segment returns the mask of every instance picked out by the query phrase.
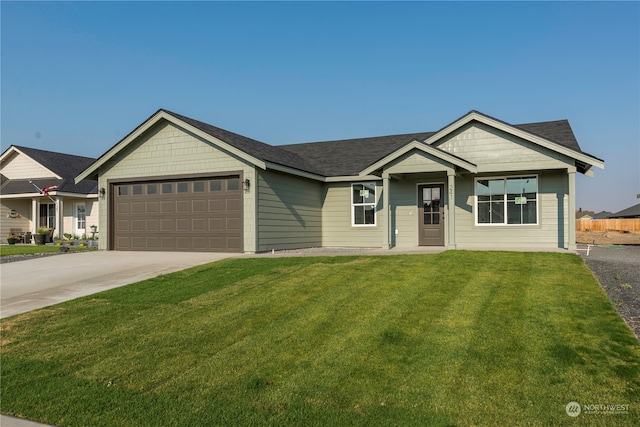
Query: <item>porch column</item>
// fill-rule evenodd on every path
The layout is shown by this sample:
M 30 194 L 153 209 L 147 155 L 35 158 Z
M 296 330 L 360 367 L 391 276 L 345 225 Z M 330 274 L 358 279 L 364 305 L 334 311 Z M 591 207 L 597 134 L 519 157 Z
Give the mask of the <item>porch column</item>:
M 31 218 L 32 216 L 31 227 L 31 231 L 32 235 L 36 235 L 37 229 L 39 225 L 39 215 L 37 199 L 36 197 L 32 198 L 32 211 Z
M 389 198 L 390 178 L 388 173 L 383 173 L 383 212 L 384 212 L 381 226 L 383 230 L 383 240 L 382 249 L 391 249 L 390 240 L 390 226 L 391 222 L 390 217 L 391 211 L 389 203 Z
M 447 220 L 448 234 L 448 249 L 456 249 L 455 226 L 455 169 L 448 169 L 447 172 L 448 202 L 448 210 L 447 208 L 448 216 Z
M 62 198 L 58 197 L 56 199 L 56 226 L 57 230 L 54 231 L 54 235 L 55 235 L 57 231 L 58 238 L 59 237 L 63 236 L 64 219 L 63 210 L 63 202 Z
M 576 210 L 575 206 L 576 206 L 575 200 L 576 196 L 576 179 L 575 177 L 576 171 L 575 167 L 571 168 L 568 168 L 568 184 L 569 188 L 568 193 L 568 230 L 568 250 L 574 251 L 577 249 L 575 232 L 576 232 L 576 221 L 575 214 Z

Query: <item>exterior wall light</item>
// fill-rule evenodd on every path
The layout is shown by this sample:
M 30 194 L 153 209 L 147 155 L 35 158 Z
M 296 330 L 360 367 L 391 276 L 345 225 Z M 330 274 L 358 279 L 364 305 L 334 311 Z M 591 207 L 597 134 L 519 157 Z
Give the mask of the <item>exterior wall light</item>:
M 245 192 L 248 192 L 250 188 L 250 180 L 248 178 L 243 181 L 242 182 L 242 187 Z

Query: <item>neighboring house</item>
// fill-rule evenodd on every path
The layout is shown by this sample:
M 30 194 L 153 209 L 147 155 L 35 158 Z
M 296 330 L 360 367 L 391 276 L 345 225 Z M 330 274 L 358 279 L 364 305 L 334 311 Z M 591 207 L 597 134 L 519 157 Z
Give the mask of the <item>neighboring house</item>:
M 594 220 L 601 219 L 607 219 L 611 217 L 612 213 L 608 211 L 602 211 L 600 212 L 595 214 L 593 217 Z
M 584 211 L 580 209 L 576 213 L 576 219 L 591 219 L 594 217 L 595 213 L 592 211 Z
M 640 203 L 610 215 L 609 218 L 613 219 L 616 218 L 640 218 Z
M 1 203 L 0 220 L 2 236 L 6 237 L 12 230 L 35 233 L 38 227 L 54 228 L 54 236 L 60 236 L 65 233 L 81 236 L 90 233 L 90 226 L 98 223 L 97 195 L 97 181 L 87 180 L 76 184 L 73 178 L 93 163 L 96 159 L 12 145 L 0 157 L 0 199 Z M 38 191 L 49 188 L 44 192 Z
M 161 109 L 150 117 L 78 175 L 76 182 L 98 179 L 100 191 L 100 248 L 115 250 L 166 250 L 256 252 L 307 247 L 398 247 L 441 246 L 449 248 L 575 248 L 575 173 L 593 176 L 592 167 L 604 168 L 604 161 L 581 150 L 567 120 L 513 125 L 473 110 L 437 131 L 347 140 L 273 146 Z

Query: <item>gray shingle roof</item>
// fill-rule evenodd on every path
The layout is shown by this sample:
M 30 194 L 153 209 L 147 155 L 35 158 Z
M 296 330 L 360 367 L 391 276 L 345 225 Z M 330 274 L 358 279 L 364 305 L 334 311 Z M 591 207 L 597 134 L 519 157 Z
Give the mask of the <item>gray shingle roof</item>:
M 205 123 L 200 121 L 189 118 L 167 110 L 161 110 L 196 128 L 239 149 L 252 156 L 261 160 L 278 164 L 313 173 L 322 174 L 322 171 L 316 167 L 311 163 L 297 154 L 283 149 L 279 147 L 270 145 Z
M 281 145 L 280 148 L 296 154 L 310 161 L 322 171 L 324 176 L 343 176 L 356 175 L 361 171 L 405 145 L 414 140 L 423 141 L 434 133 L 428 132 L 393 135 L 353 139 L 308 143 L 285 145 Z
M 273 146 L 164 109 L 159 109 L 153 116 L 162 111 L 191 126 L 230 145 L 247 154 L 260 160 L 327 177 L 356 175 L 366 168 L 414 140 L 424 141 L 437 132 L 424 132 L 341 140 L 293 144 Z M 567 120 L 512 125 L 476 111 L 471 111 L 541 137 L 577 152 L 598 159 L 586 153 L 582 152 Z M 123 139 L 124 140 L 136 132 L 137 128 Z M 138 127 L 145 125 L 146 121 Z M 456 119 L 452 124 L 461 119 Z
M 630 207 L 610 215 L 610 218 L 636 218 L 636 217 L 640 218 L 640 204 L 636 204 L 636 205 Z
M 62 178 L 62 179 L 51 178 L 47 179 L 40 179 L 43 177 L 35 177 L 32 181 L 40 187 L 54 185 L 59 186 L 56 191 L 80 194 L 88 194 L 97 192 L 97 181 L 90 180 L 86 180 L 76 184 L 73 182 L 75 177 L 95 161 L 93 158 L 84 157 L 20 146 L 13 146 L 18 150 Z M 34 186 L 26 180 L 8 180 L 2 187 L 3 194 L 15 194 L 32 193 L 36 191 Z

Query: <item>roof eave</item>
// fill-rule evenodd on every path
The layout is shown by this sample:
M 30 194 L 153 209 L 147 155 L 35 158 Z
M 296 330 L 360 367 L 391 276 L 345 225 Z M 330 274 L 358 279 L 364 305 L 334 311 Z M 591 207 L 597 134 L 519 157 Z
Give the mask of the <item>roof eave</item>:
M 462 168 L 472 173 L 477 173 L 477 165 L 471 163 L 431 146 L 417 140 L 413 140 L 401 148 L 397 150 L 375 163 L 366 168 L 360 172 L 360 176 L 373 174 L 376 171 L 382 168 L 389 163 L 414 149 L 417 149 L 451 164 Z
M 549 140 L 516 127 L 507 123 L 486 115 L 474 110 L 464 116 L 441 129 L 424 141 L 428 146 L 432 144 L 472 121 L 476 121 L 511 134 L 518 137 L 589 165 L 604 169 L 604 161 L 588 154 L 576 151 Z

